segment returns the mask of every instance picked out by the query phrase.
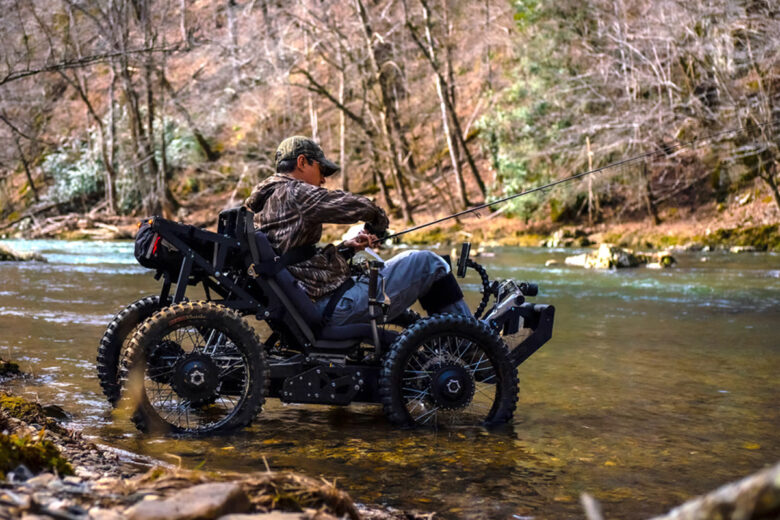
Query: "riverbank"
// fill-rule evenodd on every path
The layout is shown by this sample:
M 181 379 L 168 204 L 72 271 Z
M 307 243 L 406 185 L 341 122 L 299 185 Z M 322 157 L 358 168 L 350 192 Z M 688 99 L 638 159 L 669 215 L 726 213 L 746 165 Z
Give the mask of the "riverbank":
M 340 518 L 352 520 L 397 520 L 434 519 L 436 514 L 394 510 L 355 503 L 348 494 L 324 479 L 316 479 L 295 473 L 266 471 L 249 473 L 211 472 L 184 470 L 153 459 L 87 441 L 78 433 L 63 427 L 45 406 L 5 393 L 0 394 L 0 519 L 53 520 L 191 520 L 195 519 L 250 520 L 330 520 Z M 743 520 L 777 518 L 780 513 L 780 463 L 741 480 L 689 501 L 654 520 Z M 599 503 L 587 494 L 581 500 L 587 520 L 604 520 Z
M 749 192 L 733 198 L 729 204 L 711 202 L 693 209 L 669 207 L 660 212 L 658 222 L 645 218 L 622 219 L 619 214 L 594 224 L 541 221 L 525 221 L 519 218 L 507 217 L 499 210 L 493 213 L 486 210 L 435 225 L 404 235 L 401 241 L 414 246 L 451 246 L 466 240 L 485 248 L 504 246 L 509 247 L 544 246 L 551 247 L 583 247 L 605 243 L 636 249 L 700 249 L 746 251 L 780 251 L 780 211 L 773 205 Z M 52 238 L 70 240 L 120 240 L 134 238 L 139 217 L 107 215 L 99 212 L 35 217 L 37 209 L 32 207 L 25 215 L 14 215 L 0 226 L 0 238 Z M 215 229 L 217 209 L 225 206 L 224 196 L 201 197 L 181 210 L 175 219 L 197 226 Z M 323 237 L 324 242 L 338 242 L 348 226 L 325 225 Z M 447 215 L 438 212 L 416 216 L 416 224 L 435 220 Z M 408 227 L 400 220 L 390 222 L 394 233 Z
M 184 470 L 154 459 L 88 441 L 78 432 L 65 428 L 51 416 L 55 411 L 39 404 L 0 391 L 0 519 L 24 518 L 29 520 L 48 518 L 75 520 L 81 519 L 102 520 L 207 519 L 224 518 L 237 514 L 251 514 L 250 518 L 274 520 L 297 519 L 327 520 L 336 518 L 388 520 L 430 518 L 428 513 L 404 512 L 355 503 L 347 493 L 328 481 L 290 472 L 267 471 L 250 473 L 211 472 Z M 5 375 L 19 375 L 18 367 Z M 15 365 L 3 360 L 2 366 Z

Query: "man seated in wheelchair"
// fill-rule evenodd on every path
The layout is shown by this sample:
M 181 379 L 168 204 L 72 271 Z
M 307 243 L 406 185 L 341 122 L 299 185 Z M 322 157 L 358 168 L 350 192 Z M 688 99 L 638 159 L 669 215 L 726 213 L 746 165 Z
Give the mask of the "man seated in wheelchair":
M 384 211 L 367 198 L 346 192 L 324 188 L 325 178 L 339 171 L 340 167 L 326 158 L 320 146 L 307 137 L 293 136 L 281 142 L 275 154 L 276 173 L 256 186 L 244 204 L 255 213 L 255 224 L 262 231 L 279 254 L 286 254 L 289 261 L 287 268 L 323 314 L 329 325 L 340 325 L 369 322 L 368 276 L 352 277 L 348 261 L 356 251 L 361 251 L 387 232 L 388 220 Z M 389 322 L 419 300 L 428 314 L 440 313 L 471 314 L 449 265 L 441 256 L 429 251 L 406 251 L 387 261 L 380 273 L 380 299 L 384 297 L 387 305 L 386 318 Z M 321 240 L 323 223 L 352 224 L 361 221 L 366 222 L 366 228 L 356 237 L 337 246 L 329 245 L 320 249 L 313 247 Z

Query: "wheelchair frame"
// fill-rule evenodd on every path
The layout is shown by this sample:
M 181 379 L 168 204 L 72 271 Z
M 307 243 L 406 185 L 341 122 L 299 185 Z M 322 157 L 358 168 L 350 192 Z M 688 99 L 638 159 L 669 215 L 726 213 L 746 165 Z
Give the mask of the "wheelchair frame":
M 279 270 L 280 255 L 263 261 L 258 255 L 254 240 L 253 214 L 245 208 L 234 208 L 220 213 L 217 233 L 158 217 L 149 218 L 149 225 L 156 235 L 153 245 L 155 249 L 161 240 L 179 251 L 182 258 L 177 272 L 167 269 L 158 269 L 154 278 L 163 280 L 159 301 L 168 301 L 173 288 L 172 303 L 185 302 L 187 287 L 202 284 L 207 300 L 267 322 L 272 331 L 271 342 L 293 340 L 291 356 L 276 351 L 266 342 L 271 377 L 268 397 L 275 397 L 289 403 L 307 403 L 346 405 L 352 402 L 381 403 L 378 386 L 381 365 L 376 359 L 369 363 L 358 358 L 348 359 L 364 343 L 373 343 L 372 334 L 367 333 L 353 338 L 338 340 L 317 338 L 318 331 L 310 326 L 274 277 L 265 273 L 263 267 L 270 271 Z M 525 328 L 531 329 L 530 335 L 510 352 L 510 362 L 516 368 L 551 338 L 554 316 L 554 306 L 524 302 L 513 306 L 496 326 L 506 334 L 518 333 L 521 318 Z M 378 348 L 388 347 L 395 335 L 384 330 Z M 152 246 L 145 254 L 149 259 L 154 252 Z

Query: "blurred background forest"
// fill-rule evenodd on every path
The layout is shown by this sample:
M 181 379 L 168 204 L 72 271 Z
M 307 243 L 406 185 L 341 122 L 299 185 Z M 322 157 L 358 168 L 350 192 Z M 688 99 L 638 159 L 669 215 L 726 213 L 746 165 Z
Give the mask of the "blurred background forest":
M 525 226 L 594 225 L 638 220 L 648 227 L 679 218 L 733 213 L 749 205 L 749 225 L 778 224 L 780 212 L 778 157 L 780 121 L 780 4 L 771 0 L 622 0 L 590 2 L 529 0 L 351 0 L 347 1 L 203 0 L 0 0 L 0 232 L 36 236 L 62 228 L 74 213 L 107 223 L 156 212 L 202 225 L 214 224 L 218 210 L 241 202 L 257 182 L 272 173 L 271 157 L 280 139 L 293 134 L 312 135 L 347 174 L 330 180 L 327 186 L 372 195 L 401 225 L 448 213 L 642 153 L 659 152 L 651 157 L 494 208 Z M 692 147 L 676 148 L 677 144 L 713 135 Z

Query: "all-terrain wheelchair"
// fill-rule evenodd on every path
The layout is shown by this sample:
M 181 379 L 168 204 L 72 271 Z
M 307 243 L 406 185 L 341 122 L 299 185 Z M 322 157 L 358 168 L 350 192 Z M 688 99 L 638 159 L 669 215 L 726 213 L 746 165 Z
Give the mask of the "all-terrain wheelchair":
M 97 368 L 101 387 L 112 406 L 126 396 L 136 426 L 143 431 L 183 434 L 205 434 L 246 426 L 260 411 L 266 397 L 279 398 L 282 402 L 339 405 L 361 402 L 382 404 L 389 421 L 398 426 L 426 425 L 434 427 L 473 424 L 491 425 L 509 421 L 516 407 L 518 388 L 517 367 L 551 338 L 554 314 L 553 306 L 528 303 L 524 298 L 536 295 L 536 285 L 511 281 L 491 282 L 483 268 L 468 258 L 468 243 L 464 245 L 457 263 L 458 276 L 464 277 L 467 268 L 477 269 L 482 279 L 483 297 L 475 316 L 435 315 L 423 319 L 412 310 L 386 321 L 381 295 L 380 261 L 354 268 L 358 276 L 368 276 L 371 323 L 339 326 L 329 325 L 286 268 L 285 255 L 279 255 L 253 224 L 253 213 L 241 207 L 221 212 L 216 233 L 157 217 L 142 222 L 135 253 L 141 264 L 154 270 L 162 283 L 161 294 L 140 299 L 123 309 L 109 324 L 98 348 Z M 246 318 L 252 316 L 266 323 L 271 335 L 261 340 Z M 206 300 L 189 301 L 186 288 L 201 284 Z M 503 338 L 516 338 L 510 351 Z M 494 301 L 482 320 L 478 319 L 490 302 Z

